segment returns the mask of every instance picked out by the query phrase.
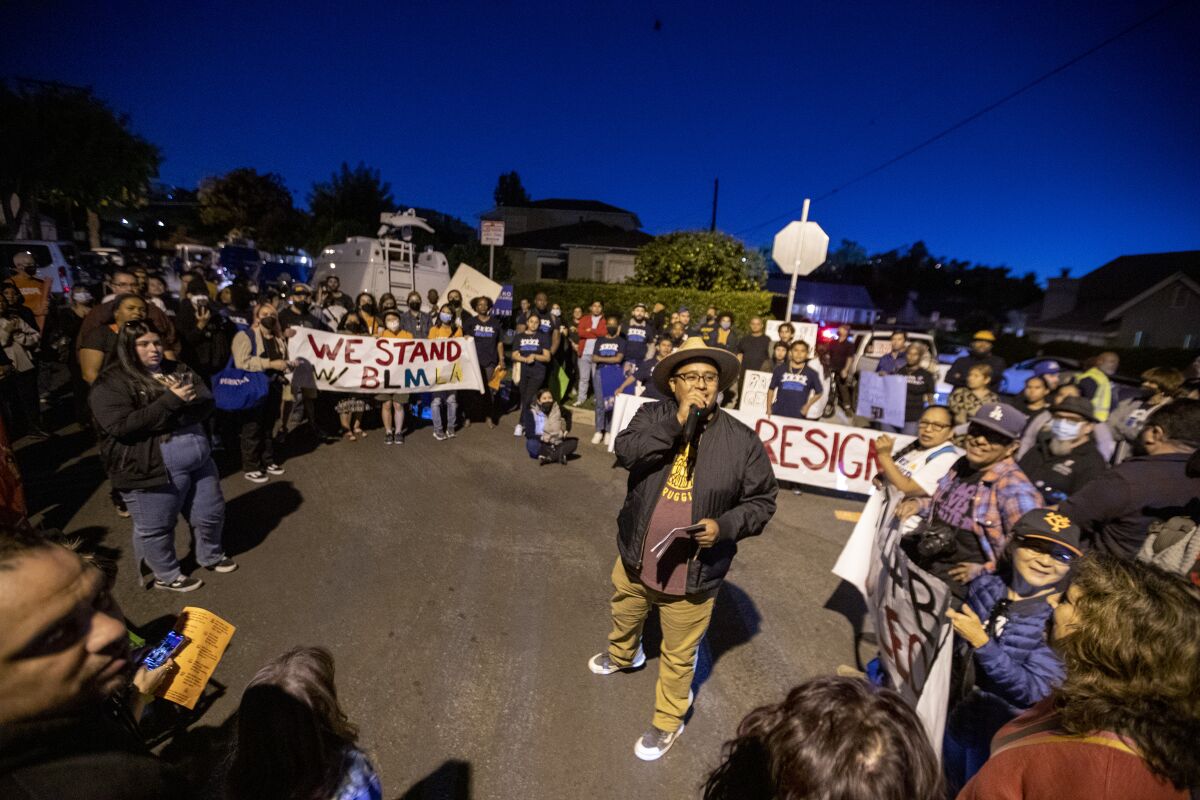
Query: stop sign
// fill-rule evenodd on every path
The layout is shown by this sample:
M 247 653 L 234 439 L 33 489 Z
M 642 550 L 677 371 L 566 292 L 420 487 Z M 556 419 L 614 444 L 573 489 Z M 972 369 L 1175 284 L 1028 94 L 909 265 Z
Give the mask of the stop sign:
M 772 256 L 782 271 L 788 274 L 808 275 L 826 261 L 829 237 L 816 222 L 807 222 L 793 221 L 775 235 Z

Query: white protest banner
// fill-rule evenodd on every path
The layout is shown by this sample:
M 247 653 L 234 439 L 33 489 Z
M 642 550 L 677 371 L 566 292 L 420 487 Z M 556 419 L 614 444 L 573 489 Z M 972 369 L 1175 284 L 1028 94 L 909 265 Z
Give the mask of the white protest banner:
M 318 390 L 329 391 L 371 393 L 465 390 L 484 391 L 473 338 L 452 338 L 427 340 L 348 335 L 299 328 L 291 340 L 289 356 L 306 364 Z
M 773 373 L 755 370 L 746 371 L 738 404 L 738 409 L 749 412 L 765 412 L 767 395 Z
M 899 428 L 904 425 L 905 405 L 907 387 L 905 379 L 901 376 L 891 375 L 882 376 L 873 372 L 863 372 L 858 375 L 859 384 L 856 414 L 870 420 L 877 421 Z
M 778 416 L 766 417 L 765 412 L 723 410 L 757 432 L 765 446 L 777 479 L 865 495 L 872 491 L 871 478 L 880 471 L 873 442 L 882 432 L 870 429 Z M 629 395 L 619 395 L 612 413 L 610 427 L 614 436 L 624 429 L 642 404 L 655 400 Z M 912 441 L 912 437 L 895 436 L 897 450 Z
M 874 618 L 880 649 L 880 658 L 889 678 L 889 684 L 904 697 L 920 716 L 935 752 L 940 753 L 946 719 L 950 681 L 953 631 L 945 615 L 950 599 L 949 589 L 943 581 L 926 572 L 910 560 L 900 547 L 901 523 L 889 512 L 877 530 L 867 582 L 867 603 Z
M 784 324 L 791 324 L 795 330 L 795 339 L 803 340 L 809 345 L 810 353 L 815 352 L 818 334 L 818 325 L 814 323 L 793 321 L 789 323 L 779 320 L 768 320 L 765 325 L 768 337 L 775 341 L 779 340 L 778 328 Z
M 502 286 L 468 265 L 464 263 L 460 263 L 447 286 L 443 297 L 453 290 L 459 291 L 463 299 L 464 308 L 470 309 L 472 300 L 483 295 L 495 303 L 502 291 Z

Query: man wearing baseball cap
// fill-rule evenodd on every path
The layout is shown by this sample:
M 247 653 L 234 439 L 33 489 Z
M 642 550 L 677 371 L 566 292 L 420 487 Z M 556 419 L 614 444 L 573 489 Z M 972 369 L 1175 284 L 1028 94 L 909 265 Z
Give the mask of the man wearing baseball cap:
M 1066 396 L 1050 407 L 1051 423 L 1049 428 L 1039 433 L 1033 447 L 1017 461 L 1021 468 L 1042 494 L 1046 505 L 1058 505 L 1107 469 L 1107 464 L 1096 445 L 1092 435 L 1097 422 L 1090 402 L 1079 396 Z
M 716 595 L 743 538 L 760 534 L 775 512 L 777 485 L 766 449 L 755 432 L 717 407 L 717 395 L 738 380 L 739 364 L 732 352 L 706 346 L 699 338 L 690 338 L 677 350 L 658 361 L 651 380 L 668 399 L 642 405 L 626 429 L 617 436 L 614 449 L 619 464 L 630 472 L 627 495 L 617 519 L 618 557 L 612 571 L 611 627 L 606 648 L 587 662 L 593 674 L 608 675 L 641 667 L 646 660 L 641 641 L 643 626 L 651 608 L 657 607 L 663 635 L 652 725 L 635 743 L 635 755 L 642 760 L 657 760 L 681 735 L 690 706 L 697 650 L 711 620 Z
M 1038 362 L 1034 368 L 1034 375 L 1043 378 L 1049 390 L 1053 391 L 1059 385 L 1062 368 L 1058 361 L 1051 360 Z
M 974 334 L 969 353 L 957 359 L 948 371 L 946 379 L 953 387 L 967 386 L 967 374 L 972 367 L 982 364 L 986 364 L 991 367 L 992 373 L 991 389 L 998 390 L 1006 365 L 1006 361 L 991 353 L 996 339 L 995 334 L 989 330 L 980 330 Z
M 1027 417 L 1004 403 L 989 403 L 982 406 L 969 421 L 965 444 L 966 454 L 954 464 L 940 481 L 932 498 L 909 499 L 901 503 L 897 513 L 902 520 L 915 514 L 922 518 L 915 531 L 902 540 L 902 548 L 919 566 L 945 581 L 957 599 L 965 599 L 969 582 L 985 573 L 994 572 L 999 558 L 1012 537 L 1014 526 L 1023 514 L 1043 505 L 1042 496 L 1013 458 Z

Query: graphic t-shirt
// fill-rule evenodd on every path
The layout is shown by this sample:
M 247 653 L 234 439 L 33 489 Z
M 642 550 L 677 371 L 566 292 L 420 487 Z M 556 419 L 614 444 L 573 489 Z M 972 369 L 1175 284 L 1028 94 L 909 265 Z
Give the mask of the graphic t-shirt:
M 626 355 L 627 360 L 637 362 L 644 361 L 649 350 L 649 345 L 655 337 L 655 330 L 650 320 L 637 321 L 631 318 L 625 325 Z
M 523 355 L 535 355 L 540 354 L 542 350 L 550 350 L 550 335 L 539 331 L 522 333 L 515 336 L 514 341 L 515 349 Z M 544 376 L 547 364 L 537 361 L 527 363 L 521 362 L 522 376 Z
M 802 419 L 804 406 L 813 394 L 820 394 L 822 388 L 819 376 L 815 371 L 806 365 L 798 369 L 793 369 L 788 361 L 775 368 L 769 388 L 776 391 L 774 403 L 770 413 Z
M 688 471 L 689 444 L 677 455 L 660 496 L 651 515 L 643 547 L 643 558 L 640 580 L 648 587 L 669 595 L 681 596 L 686 594 L 688 564 L 698 546 L 686 537 L 673 541 L 656 555 L 651 549 L 674 529 L 692 525 L 693 482 L 695 477 Z
M 627 346 L 625 341 L 621 336 L 611 337 L 606 335 L 596 340 L 594 356 L 610 357 L 615 356 L 625 356 Z
M 501 326 L 492 316 L 485 321 L 476 318 L 465 321 L 465 333 L 475 339 L 477 357 L 481 368 L 485 371 L 489 371 L 498 364 L 498 344 L 501 340 L 503 333 Z
M 656 358 L 655 359 L 644 361 L 637 367 L 635 375 L 636 381 L 642 384 L 644 388 L 642 396 L 656 400 L 663 400 L 667 399 L 665 395 L 659 391 L 652 378 L 654 368 L 660 359 Z
M 904 368 L 898 374 L 906 380 L 906 392 L 904 422 L 912 422 L 918 420 L 923 412 L 925 405 L 925 396 L 934 394 L 936 390 L 936 381 L 932 373 L 923 369 L 917 369 L 911 372 Z

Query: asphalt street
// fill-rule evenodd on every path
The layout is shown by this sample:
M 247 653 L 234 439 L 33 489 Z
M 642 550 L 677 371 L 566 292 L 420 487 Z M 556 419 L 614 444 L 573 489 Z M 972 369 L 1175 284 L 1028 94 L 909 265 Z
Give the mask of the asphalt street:
M 228 503 L 227 548 L 242 568 L 225 576 L 199 571 L 207 585 L 187 595 L 139 589 L 130 550 L 131 523 L 114 514 L 95 452 L 78 428 L 64 428 L 53 441 L 18 449 L 36 518 L 121 553 L 117 595 L 131 623 L 160 631 L 185 604 L 210 609 L 238 627 L 199 716 L 159 751 L 203 777 L 224 742 L 243 687 L 260 665 L 296 644 L 323 644 L 336 655 L 340 698 L 380 771 L 387 798 L 692 798 L 742 716 L 758 704 L 779 699 L 795 683 L 855 661 L 853 626 L 861 614 L 861 601 L 829 571 L 852 526 L 834 515 L 862 507 L 856 500 L 781 490 L 777 514 L 762 536 L 744 541 L 718 601 L 701 656 L 693 715 L 676 746 L 659 763 L 641 763 L 632 753 L 634 741 L 650 724 L 658 663 L 656 625 L 648 626 L 646 669 L 599 678 L 588 671 L 585 661 L 605 646 L 617 516 L 627 476 L 600 447 L 587 444 L 592 428 L 579 424 L 582 457 L 563 467 L 529 460 L 509 423 L 493 431 L 476 424 L 448 442 L 435 442 L 428 427 L 415 431 L 403 446 L 385 446 L 379 428 L 363 441 L 320 446 L 298 442 L 283 462 L 287 474 L 256 486 L 232 471 L 223 482 Z M 178 528 L 179 553 L 189 552 L 187 525 Z

